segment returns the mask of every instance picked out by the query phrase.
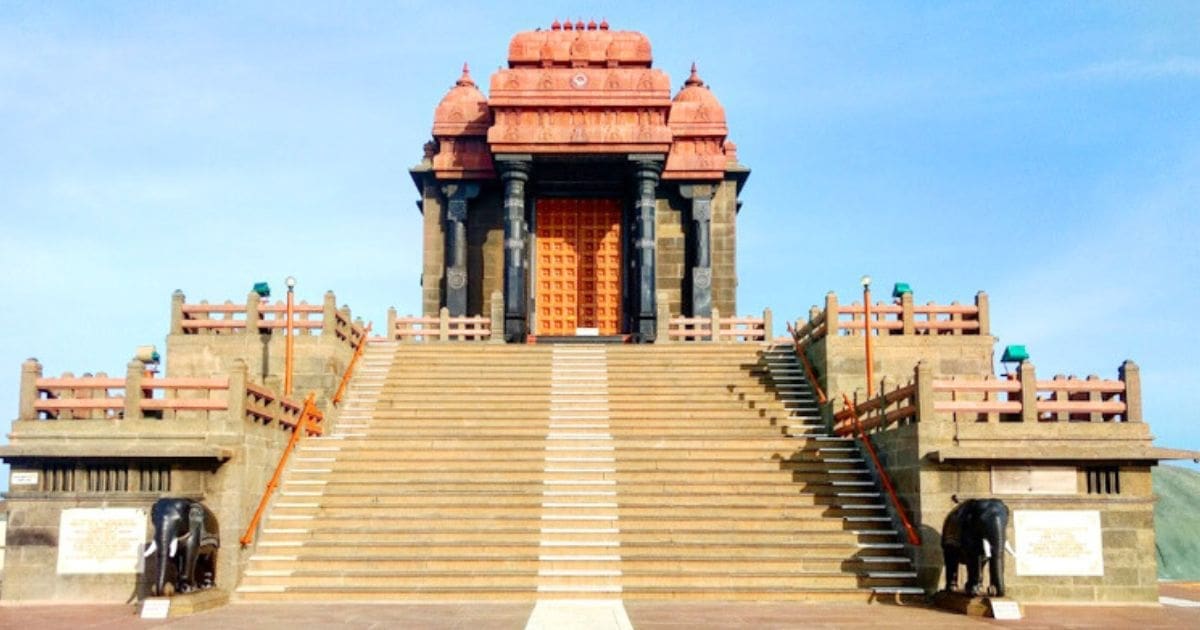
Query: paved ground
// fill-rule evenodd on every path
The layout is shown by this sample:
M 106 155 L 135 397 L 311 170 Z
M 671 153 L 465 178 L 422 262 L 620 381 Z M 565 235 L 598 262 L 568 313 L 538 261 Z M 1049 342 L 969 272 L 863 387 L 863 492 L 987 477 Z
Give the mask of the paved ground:
M 1200 628 L 1200 583 L 1163 585 L 1161 595 L 1198 606 L 1025 606 L 1025 620 L 1012 622 L 972 618 L 918 606 L 707 602 L 670 603 L 652 602 L 624 602 L 630 620 L 637 630 L 712 628 L 716 629 L 849 628 L 885 628 L 927 630 L 1008 626 L 1026 629 L 1067 629 L 1136 628 L 1140 630 Z M 0 628 L 39 630 L 167 627 L 173 630 L 255 630 L 325 628 L 393 629 L 524 629 L 534 607 L 533 603 L 490 603 L 404 604 L 326 604 L 322 605 L 236 604 L 184 618 L 161 621 L 141 621 L 132 606 L 0 606 Z

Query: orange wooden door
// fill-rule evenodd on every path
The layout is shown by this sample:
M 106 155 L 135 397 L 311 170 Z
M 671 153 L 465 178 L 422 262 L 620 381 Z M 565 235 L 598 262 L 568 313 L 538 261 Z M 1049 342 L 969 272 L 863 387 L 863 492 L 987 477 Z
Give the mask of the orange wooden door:
M 604 335 L 619 333 L 621 293 L 621 278 L 620 201 L 611 199 L 542 199 L 537 202 L 537 293 L 536 297 L 537 335 L 575 335 L 577 328 L 596 328 Z

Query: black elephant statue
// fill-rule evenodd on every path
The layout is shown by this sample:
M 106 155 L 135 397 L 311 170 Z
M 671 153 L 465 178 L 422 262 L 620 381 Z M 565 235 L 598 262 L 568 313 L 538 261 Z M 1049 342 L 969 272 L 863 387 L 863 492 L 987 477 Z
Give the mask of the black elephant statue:
M 145 552 L 146 557 L 155 556 L 157 560 L 157 579 L 153 587 L 153 596 L 169 595 L 166 591 L 168 566 L 174 564 L 175 570 L 174 593 L 186 593 L 209 588 L 215 584 L 216 553 L 219 547 L 219 530 L 216 517 L 208 508 L 198 501 L 181 498 L 165 498 L 155 501 L 151 511 L 151 518 L 154 528 L 154 535 Z
M 1003 597 L 1005 593 L 1004 576 L 1004 560 L 1006 529 L 1008 521 L 1008 508 L 1000 499 L 968 499 L 955 507 L 947 516 L 944 523 L 941 542 L 946 572 L 946 591 L 953 591 L 957 588 L 959 563 L 967 565 L 967 580 L 964 591 L 969 595 L 974 596 L 985 594 L 980 580 L 984 563 L 988 563 L 990 583 L 986 594 Z

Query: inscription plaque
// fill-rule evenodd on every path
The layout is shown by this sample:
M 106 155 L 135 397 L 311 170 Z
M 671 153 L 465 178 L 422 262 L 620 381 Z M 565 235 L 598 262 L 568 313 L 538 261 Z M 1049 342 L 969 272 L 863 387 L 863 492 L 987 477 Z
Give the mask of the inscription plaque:
M 1103 562 L 1103 550 L 1099 512 L 1095 510 L 1015 510 L 1013 514 L 1016 549 L 1016 571 L 1018 575 L 1035 576 L 1100 576 L 1104 575 Z
M 134 508 L 75 508 L 62 510 L 60 521 L 57 572 L 61 574 L 114 574 L 139 573 L 143 571 L 142 547 L 147 538 L 147 518 L 145 510 Z

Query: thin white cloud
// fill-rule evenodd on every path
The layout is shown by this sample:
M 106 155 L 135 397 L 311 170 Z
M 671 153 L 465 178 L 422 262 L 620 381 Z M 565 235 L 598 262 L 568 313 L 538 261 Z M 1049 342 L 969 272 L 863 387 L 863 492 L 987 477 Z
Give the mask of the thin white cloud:
M 1072 73 L 1076 78 L 1125 81 L 1152 79 L 1182 78 L 1187 79 L 1200 79 L 1200 58 L 1194 57 L 1175 56 L 1160 60 L 1132 59 L 1122 59 L 1089 65 Z

